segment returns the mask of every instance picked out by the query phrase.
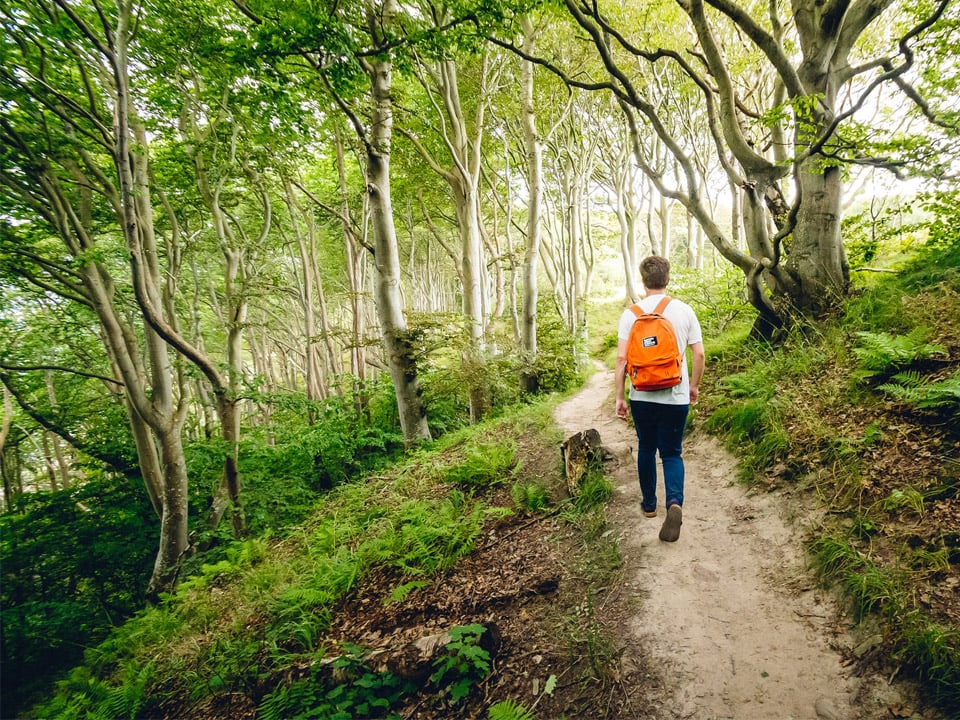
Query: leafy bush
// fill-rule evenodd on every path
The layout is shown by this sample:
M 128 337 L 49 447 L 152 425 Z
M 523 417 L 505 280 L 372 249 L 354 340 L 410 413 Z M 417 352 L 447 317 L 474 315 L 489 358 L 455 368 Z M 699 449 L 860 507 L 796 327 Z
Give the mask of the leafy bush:
M 390 672 L 372 672 L 365 663 L 365 650 L 349 644 L 344 646 L 347 653 L 331 662 L 329 669 L 317 661 L 312 662 L 309 676 L 288 684 L 284 683 L 263 698 L 258 707 L 258 716 L 265 720 L 350 720 L 354 718 L 368 718 L 399 717 L 389 711 L 405 696 L 415 691 L 415 687 L 402 681 Z
M 927 224 L 928 240 L 928 246 L 932 249 L 943 252 L 960 251 L 960 190 L 931 193 L 921 197 L 923 209 L 933 216 L 932 220 Z M 960 265 L 959 262 L 951 264 L 954 268 Z
M 5 711 L 12 713 L 43 680 L 80 660 L 84 648 L 101 640 L 115 624 L 121 623 L 141 606 L 158 540 L 159 524 L 141 483 L 115 477 L 99 477 L 67 490 L 18 496 L 19 512 L 0 516 L 0 632 L 2 636 L 2 691 Z
M 386 390 L 384 386 L 376 385 L 369 389 L 369 414 L 357 410 L 351 397 L 332 397 L 320 403 L 311 403 L 301 396 L 277 393 L 259 399 L 271 408 L 271 434 L 269 438 L 261 434 L 260 428 L 252 428 L 249 439 L 240 444 L 239 467 L 243 483 L 243 504 L 250 532 L 255 535 L 289 527 L 303 520 L 312 509 L 319 494 L 396 459 L 402 451 L 402 437 L 390 422 L 390 417 L 381 417 L 373 408 Z M 193 442 L 185 449 L 191 482 L 191 508 L 204 508 L 221 478 L 225 448 L 219 441 Z
M 450 630 L 451 642 L 446 645 L 444 654 L 434 660 L 435 671 L 430 675 L 430 680 L 437 685 L 448 689 L 451 701 L 457 703 L 468 695 L 472 686 L 478 681 L 486 677 L 490 671 L 490 654 L 480 646 L 480 637 L 487 629 L 478 623 L 465 626 L 456 626 Z
M 563 321 L 550 305 L 542 301 L 538 307 L 538 319 L 537 332 L 538 354 L 531 370 L 537 376 L 540 393 L 563 392 L 575 386 L 580 380 L 578 369 L 572 359 L 575 355 L 575 341 Z
M 524 511 L 531 512 L 536 512 L 544 510 L 550 503 L 548 491 L 546 487 L 541 483 L 537 482 L 519 482 L 514 484 L 511 490 L 511 496 L 516 507 Z
M 748 306 L 744 301 L 744 281 L 742 272 L 732 265 L 725 264 L 713 275 L 681 269 L 676 273 L 672 272 L 670 295 L 675 295 L 690 304 L 695 310 L 706 337 L 713 338 L 727 331 L 749 316 Z
M 501 442 L 477 445 L 472 445 L 466 449 L 463 460 L 442 472 L 445 481 L 463 488 L 485 488 L 489 486 L 503 483 L 512 478 L 517 469 L 516 456 L 516 444 L 510 440 Z
M 434 349 L 431 363 L 424 367 L 420 375 L 423 400 L 431 430 L 435 437 L 457 430 L 470 422 L 470 398 L 481 399 L 483 416 L 497 416 L 504 410 L 526 399 L 521 392 L 521 378 L 531 375 L 537 378 L 537 393 L 563 392 L 581 381 L 576 364 L 570 360 L 576 343 L 550 302 L 540 301 L 537 330 L 538 353 L 533 361 L 514 352 L 476 356 L 470 352 L 463 337 L 448 337 L 449 346 L 442 350 Z M 496 337 L 495 344 L 511 346 L 516 342 L 512 335 L 504 336 Z

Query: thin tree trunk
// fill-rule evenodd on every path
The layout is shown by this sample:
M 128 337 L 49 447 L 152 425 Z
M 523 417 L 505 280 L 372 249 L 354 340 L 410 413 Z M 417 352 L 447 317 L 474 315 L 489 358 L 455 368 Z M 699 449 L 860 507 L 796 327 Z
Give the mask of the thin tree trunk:
M 13 410 L 12 397 L 8 388 L 4 384 L 3 389 L 3 415 L 0 421 L 0 474 L 3 484 L 3 510 L 9 510 L 12 498 L 12 485 L 10 481 L 12 474 L 9 469 L 9 460 L 10 455 L 7 451 L 7 442 L 13 418 Z
M 542 145 L 536 121 L 534 94 L 535 67 L 533 63 L 521 61 L 521 116 L 523 128 L 528 194 L 526 236 L 522 280 L 523 296 L 521 306 L 521 346 L 528 369 L 521 376 L 522 391 L 529 393 L 537 392 L 539 381 L 534 368 L 538 353 L 537 330 L 537 307 L 539 295 L 538 280 L 538 263 L 541 245 L 541 217 L 543 206 L 543 156 Z M 524 51 L 533 56 L 536 50 L 536 34 L 529 16 L 525 15 L 521 17 Z
M 385 53 L 370 60 L 366 68 L 371 82 L 372 110 L 370 126 L 371 136 L 367 148 L 367 192 L 370 204 L 373 233 L 373 256 L 376 273 L 374 290 L 383 346 L 396 394 L 400 422 L 405 444 L 409 447 L 431 438 L 421 398 L 416 363 L 416 351 L 404 317 L 400 290 L 401 274 L 396 233 L 393 216 L 390 180 L 390 161 L 393 121 L 391 63 Z M 370 27 L 391 27 L 396 10 L 396 0 L 384 0 L 382 18 L 370 17 Z
M 660 232 L 660 255 L 669 259 L 672 249 L 672 219 L 671 215 L 672 205 L 663 195 L 660 195 L 659 208 Z
M 69 488 L 71 484 L 69 466 L 64 455 L 63 449 L 60 437 L 52 433 L 50 435 L 50 441 L 60 478 L 60 487 L 64 489 Z M 45 383 L 50 404 L 51 409 L 55 411 L 59 408 L 57 400 L 51 371 L 45 372 Z

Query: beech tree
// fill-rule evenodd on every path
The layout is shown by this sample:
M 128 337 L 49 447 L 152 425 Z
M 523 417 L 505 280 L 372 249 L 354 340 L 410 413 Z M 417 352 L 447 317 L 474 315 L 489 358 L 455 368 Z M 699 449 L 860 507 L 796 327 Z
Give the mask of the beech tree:
M 485 117 L 491 94 L 490 86 L 496 83 L 498 63 L 494 57 L 485 56 L 470 69 L 476 76 L 470 96 L 462 92 L 459 77 L 461 69 L 453 57 L 447 55 L 433 61 L 417 57 L 414 64 L 416 75 L 425 92 L 426 105 L 431 109 L 429 131 L 439 139 L 440 152 L 434 152 L 410 127 L 412 119 L 401 130 L 425 162 L 449 187 L 459 232 L 458 273 L 462 288 L 462 310 L 467 326 L 467 351 L 470 361 L 482 368 L 490 306 L 489 295 L 484 271 L 485 259 L 480 201 L 482 152 L 485 128 Z M 484 415 L 486 402 L 479 382 L 470 387 L 470 410 L 472 419 L 477 422 Z M 436 26 L 449 21 L 448 17 L 437 15 L 432 19 Z
M 152 147 L 164 133 L 150 100 L 152 75 L 142 67 L 148 59 L 155 64 L 157 47 L 147 47 L 160 16 L 138 17 L 143 8 L 124 0 L 111 6 L 77 5 L 60 0 L 32 0 L 8 9 L 4 17 L 7 61 L 1 75 L 5 101 L 0 129 L 5 150 L 1 178 L 7 219 L 5 251 L 34 285 L 94 311 L 115 381 L 120 383 L 142 475 L 161 524 L 160 545 L 150 585 L 153 594 L 171 588 L 180 560 L 188 548 L 187 478 L 182 434 L 189 407 L 190 393 L 183 360 L 194 365 L 211 387 L 226 447 L 223 491 L 213 505 L 210 522 L 217 523 L 228 502 L 234 506 L 234 531 L 243 532 L 236 453 L 239 436 L 236 372 L 224 373 L 205 351 L 183 331 L 178 304 L 178 279 L 186 237 L 170 189 L 158 182 Z M 230 362 L 239 365 L 239 338 L 245 310 L 243 296 L 228 290 Z M 240 254 L 227 242 L 224 246 L 228 286 L 240 271 Z M 200 187 L 215 217 L 223 208 L 199 171 Z M 223 211 L 221 241 L 231 239 Z M 248 166 L 245 173 L 256 184 L 255 171 Z
M 834 307 L 848 292 L 849 270 L 840 232 L 843 167 L 851 163 L 899 167 L 903 162 L 857 138 L 855 113 L 880 86 L 897 85 L 909 101 L 925 108 L 923 100 L 909 83 L 917 43 L 945 12 L 947 0 L 907 8 L 888 0 L 803 0 L 754 7 L 729 0 L 677 0 L 673 14 L 670 5 L 659 6 L 655 22 L 641 24 L 629 8 L 572 0 L 565 0 L 564 7 L 598 52 L 604 70 L 590 76 L 588 67 L 535 56 L 511 41 L 493 40 L 552 70 L 573 87 L 614 92 L 631 124 L 635 159 L 663 197 L 683 203 L 720 253 L 744 272 L 750 298 L 768 329 L 783 324 L 793 308 L 812 316 Z M 692 154 L 692 141 L 671 119 L 661 93 L 673 93 L 680 83 L 696 90 L 707 118 L 717 159 L 740 194 L 747 250 L 740 250 L 706 204 Z M 742 65 L 761 63 L 772 82 L 748 97 L 730 58 Z M 659 169 L 639 128 L 645 123 L 674 158 L 675 174 Z M 881 17 L 889 24 L 866 42 L 860 42 Z M 654 75 L 668 70 L 674 82 L 654 83 Z
M 292 74 L 301 60 L 300 72 L 310 69 L 349 124 L 363 148 L 365 182 L 373 239 L 365 246 L 372 256 L 375 270 L 374 294 L 384 354 L 394 386 L 404 440 L 409 447 L 431 437 L 422 401 L 416 364 L 416 347 L 405 316 L 401 292 L 401 270 L 391 188 L 391 156 L 393 137 L 393 57 L 404 43 L 395 0 L 365 0 L 361 3 L 318 6 L 237 0 L 237 4 L 254 24 L 253 49 L 256 56 L 289 58 L 295 64 L 284 69 Z M 366 80 L 366 91 L 361 91 L 360 78 Z

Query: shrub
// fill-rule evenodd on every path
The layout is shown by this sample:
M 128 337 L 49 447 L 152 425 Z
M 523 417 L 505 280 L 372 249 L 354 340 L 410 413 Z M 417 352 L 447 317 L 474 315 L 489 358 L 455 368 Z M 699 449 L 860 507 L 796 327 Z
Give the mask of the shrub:
M 956 412 L 960 411 L 960 371 L 941 381 L 933 381 L 917 372 L 913 371 L 906 371 L 892 376 L 891 382 L 878 386 L 878 390 L 886 393 L 897 399 L 912 405 L 920 409 L 942 409 Z
M 288 684 L 282 684 L 263 698 L 258 707 L 258 716 L 264 720 L 305 720 L 310 717 L 319 720 L 348 720 L 355 717 L 370 718 L 395 717 L 389 712 L 404 696 L 414 692 L 415 687 L 408 683 L 404 683 L 394 674 L 387 672 L 372 672 L 365 662 L 365 650 L 347 643 L 344 647 L 347 653 L 330 663 L 332 672 L 323 667 L 318 658 L 311 664 L 311 671 L 308 676 Z
M 121 623 L 141 606 L 160 529 L 141 482 L 115 477 L 97 477 L 67 490 L 18 496 L 20 514 L 0 515 L 0 631 L 2 635 L 2 689 L 4 709 L 11 714 L 45 679 L 81 660 L 83 649 L 101 640 L 115 624 Z
M 451 701 L 455 704 L 466 697 L 474 684 L 488 675 L 490 671 L 490 655 L 480 644 L 480 637 L 487 629 L 478 623 L 465 626 L 456 626 L 450 630 L 452 641 L 446 645 L 444 654 L 434 660 L 435 671 L 430 675 L 430 680 L 437 685 L 448 689 Z
M 519 482 L 514 484 L 511 490 L 511 496 L 514 503 L 518 509 L 529 512 L 536 512 L 544 510 L 550 503 L 548 491 L 546 487 L 541 483 L 537 482 Z

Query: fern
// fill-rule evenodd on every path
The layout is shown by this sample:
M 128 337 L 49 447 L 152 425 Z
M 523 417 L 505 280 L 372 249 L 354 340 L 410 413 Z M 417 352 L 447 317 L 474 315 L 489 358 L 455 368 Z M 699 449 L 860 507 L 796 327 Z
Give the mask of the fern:
M 127 718 L 132 719 L 137 717 L 148 696 L 147 687 L 154 678 L 155 663 L 150 662 L 138 670 L 132 662 L 126 666 L 126 677 L 121 685 L 110 689 L 98 714 L 111 719 Z
M 729 375 L 721 381 L 731 398 L 759 398 L 765 402 L 774 396 L 774 388 L 759 372 L 742 372 Z
M 496 703 L 488 708 L 488 720 L 536 720 L 535 716 L 532 711 L 527 708 L 523 705 L 511 699 Z
M 516 454 L 517 447 L 515 442 L 511 440 L 468 447 L 461 463 L 445 469 L 444 478 L 447 482 L 463 488 L 483 488 L 502 483 L 515 476 L 518 469 Z
M 929 331 L 921 326 L 906 335 L 895 336 L 885 332 L 875 333 L 863 331 L 856 333 L 860 341 L 859 346 L 853 349 L 853 353 L 860 361 L 861 376 L 868 377 L 889 373 L 903 367 L 916 360 L 924 359 L 945 352 L 944 346 L 939 344 L 930 344 L 925 341 Z
M 878 389 L 898 399 L 921 409 L 934 408 L 951 408 L 955 410 L 960 410 L 960 372 L 955 373 L 952 377 L 934 383 L 916 371 L 905 371 L 894 375 L 891 382 L 880 385 Z

